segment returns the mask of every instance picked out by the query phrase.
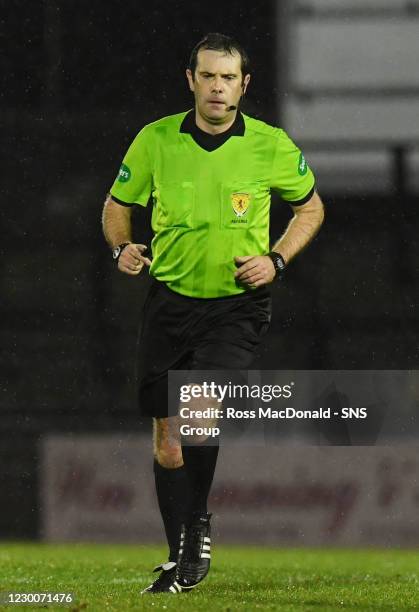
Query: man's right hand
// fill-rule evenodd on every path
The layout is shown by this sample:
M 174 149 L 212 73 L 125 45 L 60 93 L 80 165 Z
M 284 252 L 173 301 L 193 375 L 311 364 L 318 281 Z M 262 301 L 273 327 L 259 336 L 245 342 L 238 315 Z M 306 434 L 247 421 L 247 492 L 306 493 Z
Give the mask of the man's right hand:
M 148 247 L 143 244 L 139 244 L 129 243 L 123 250 L 118 259 L 118 268 L 120 271 L 130 275 L 138 275 L 141 271 L 144 265 L 149 266 L 152 264 L 150 259 L 142 255 Z

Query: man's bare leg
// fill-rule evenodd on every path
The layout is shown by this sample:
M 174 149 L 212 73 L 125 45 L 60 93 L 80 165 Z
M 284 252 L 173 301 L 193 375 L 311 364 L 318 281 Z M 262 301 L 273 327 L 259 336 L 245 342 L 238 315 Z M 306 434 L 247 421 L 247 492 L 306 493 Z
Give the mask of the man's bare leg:
M 188 508 L 190 492 L 189 481 L 183 462 L 181 444 L 178 429 L 171 421 L 178 417 L 153 419 L 153 433 L 154 469 L 156 489 L 159 506 L 163 521 L 169 547 L 169 561 L 173 562 L 177 561 L 180 538 L 181 526 L 185 519 L 186 512 Z
M 184 464 L 189 480 L 191 492 L 188 511 L 182 533 L 182 540 L 176 575 L 177 584 L 184 590 L 191 590 L 205 578 L 210 568 L 211 550 L 211 539 L 210 516 L 207 509 L 207 501 L 214 475 L 218 454 L 218 435 L 212 437 L 211 433 L 217 430 L 217 417 L 202 417 L 203 412 L 214 407 L 222 409 L 216 398 L 202 398 L 193 398 L 182 406 L 182 414 L 186 417 L 180 418 L 181 430 L 184 434 L 182 438 L 182 453 Z

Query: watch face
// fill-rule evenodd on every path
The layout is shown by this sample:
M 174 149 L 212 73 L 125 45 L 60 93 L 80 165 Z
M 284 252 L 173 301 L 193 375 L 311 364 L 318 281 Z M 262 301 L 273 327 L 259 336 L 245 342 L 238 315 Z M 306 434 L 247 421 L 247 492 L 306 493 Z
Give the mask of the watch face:
M 118 246 L 114 248 L 112 254 L 114 259 L 117 259 L 120 254 L 121 250 L 122 249 Z
M 285 267 L 282 259 L 279 255 L 277 258 L 276 256 L 276 267 L 280 270 L 282 271 L 284 268 Z

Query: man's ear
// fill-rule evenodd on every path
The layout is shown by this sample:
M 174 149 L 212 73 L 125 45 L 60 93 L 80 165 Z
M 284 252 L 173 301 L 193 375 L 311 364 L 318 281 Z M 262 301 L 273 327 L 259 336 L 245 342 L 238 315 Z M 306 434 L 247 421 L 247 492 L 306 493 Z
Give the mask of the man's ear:
M 194 81 L 192 73 L 190 69 L 189 68 L 186 70 L 186 74 L 190 90 L 193 92 L 194 92 Z
M 251 76 L 250 74 L 246 74 L 243 80 L 242 89 L 242 94 L 243 96 L 246 92 L 247 87 L 250 80 Z

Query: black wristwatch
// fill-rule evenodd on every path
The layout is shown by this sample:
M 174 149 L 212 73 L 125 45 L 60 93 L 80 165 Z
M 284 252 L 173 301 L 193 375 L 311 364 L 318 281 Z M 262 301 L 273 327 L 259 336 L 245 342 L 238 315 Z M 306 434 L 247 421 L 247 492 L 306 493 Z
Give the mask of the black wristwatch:
M 112 249 L 112 256 L 114 260 L 118 261 L 119 258 L 122 252 L 129 243 L 130 245 L 130 242 L 126 242 L 117 246 Z
M 284 260 L 282 256 L 278 253 L 274 251 L 270 251 L 267 255 L 270 258 L 273 263 L 275 270 L 276 278 L 281 278 L 283 275 L 286 265 Z

